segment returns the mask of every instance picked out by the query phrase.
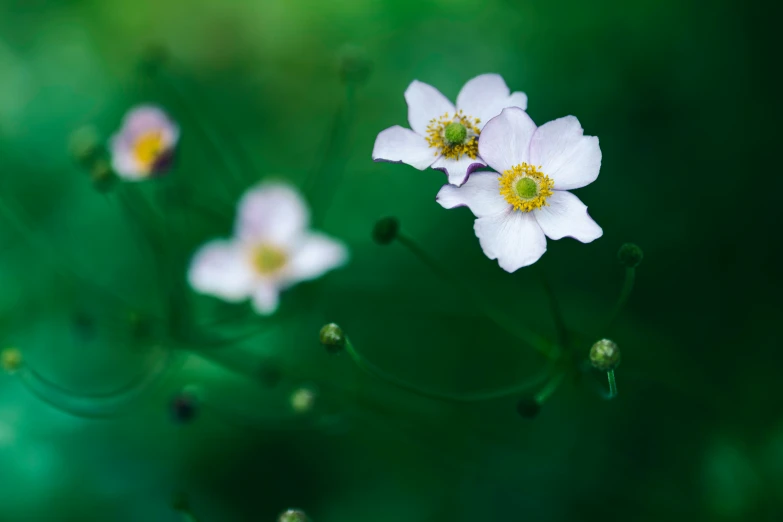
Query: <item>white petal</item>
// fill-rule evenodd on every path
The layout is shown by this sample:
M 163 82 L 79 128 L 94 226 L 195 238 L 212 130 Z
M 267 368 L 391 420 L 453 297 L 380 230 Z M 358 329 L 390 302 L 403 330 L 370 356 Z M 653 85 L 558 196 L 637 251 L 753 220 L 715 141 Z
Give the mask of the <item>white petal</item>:
M 478 217 L 495 215 L 511 207 L 499 191 L 499 174 L 492 172 L 478 172 L 471 175 L 463 186 L 457 187 L 450 185 L 446 185 L 441 188 L 436 198 L 437 202 L 447 209 L 466 206 Z
M 598 177 L 602 157 L 597 137 L 583 136 L 583 130 L 577 118 L 568 116 L 547 123 L 538 128 L 533 137 L 530 148 L 530 154 L 532 163 L 537 166 L 541 166 L 543 172 L 554 180 L 554 188 L 558 190 L 566 190 L 579 188 L 588 185 Z
M 534 263 L 546 252 L 546 236 L 532 214 L 518 211 L 512 209 L 492 216 L 482 217 L 475 220 L 474 229 L 484 252 L 490 259 L 497 259 L 500 267 L 509 272 L 513 272 L 520 268 Z
M 408 107 L 408 117 L 411 128 L 418 134 L 426 137 L 427 131 L 427 127 L 431 120 L 448 113 L 453 115 L 456 111 L 454 105 L 439 91 L 433 87 L 425 83 L 414 80 L 405 91 L 405 97 Z
M 528 102 L 528 98 L 525 92 L 514 92 L 509 96 L 508 107 L 517 107 L 527 111 Z
M 398 126 L 394 126 L 383 131 L 377 136 L 372 153 L 373 161 L 403 162 L 420 170 L 424 170 L 431 165 L 438 157 L 437 149 L 430 148 L 425 138 L 408 129 Z
M 266 182 L 256 186 L 245 193 L 239 203 L 237 221 L 235 227 L 235 235 L 243 241 L 262 242 L 268 241 L 279 246 L 289 245 L 298 239 L 308 226 L 309 220 L 309 211 L 299 193 L 291 186 L 279 183 Z
M 148 172 L 139 163 L 125 144 L 115 134 L 110 141 L 110 147 L 112 168 L 119 177 L 129 181 L 139 181 L 147 178 Z
M 323 234 L 317 233 L 309 233 L 293 255 L 287 270 L 286 279 L 290 283 L 318 278 L 326 272 L 345 264 L 348 259 L 348 250 L 342 243 Z
M 587 208 L 577 196 L 565 191 L 555 190 L 547 200 L 548 205 L 533 212 L 545 234 L 550 238 L 556 240 L 567 236 L 572 237 L 584 243 L 588 243 L 602 236 L 602 228 L 587 214 Z
M 234 303 L 250 296 L 253 289 L 253 272 L 248 262 L 246 253 L 238 243 L 230 241 L 218 240 L 206 244 L 198 251 L 191 262 L 188 275 L 188 280 L 191 287 L 198 292 L 212 295 Z
M 500 173 L 524 162 L 528 162 L 530 141 L 536 129 L 534 122 L 521 108 L 504 108 L 501 113 L 486 124 L 479 137 L 479 155 L 489 166 Z
M 498 115 L 504 108 L 515 106 L 524 110 L 527 106 L 527 96 L 523 93 L 515 93 L 511 95 L 508 87 L 500 75 L 496 74 L 484 74 L 470 80 L 464 85 L 457 98 L 457 108 L 462 110 L 467 115 L 480 119 L 479 128 L 483 127 L 490 119 Z
M 253 306 L 257 313 L 261 315 L 271 315 L 277 310 L 279 303 L 279 289 L 273 284 L 269 282 L 263 282 L 265 283 L 258 284 L 254 290 L 252 297 Z
M 461 159 L 457 160 L 441 157 L 436 162 L 432 164 L 432 168 L 443 171 L 447 174 L 449 183 L 453 185 L 461 186 L 467 180 L 469 175 L 475 170 L 486 166 L 484 162 L 478 157 L 474 159 L 464 155 Z

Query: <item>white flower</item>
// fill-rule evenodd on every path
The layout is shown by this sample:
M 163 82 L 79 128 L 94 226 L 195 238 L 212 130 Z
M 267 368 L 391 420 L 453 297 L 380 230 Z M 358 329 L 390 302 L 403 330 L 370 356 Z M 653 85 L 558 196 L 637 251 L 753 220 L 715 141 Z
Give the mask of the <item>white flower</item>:
M 299 193 L 290 186 L 278 183 L 263 183 L 247 191 L 239 203 L 234 238 L 227 240 L 215 240 L 203 246 L 193 258 L 188 275 L 190 285 L 198 292 L 210 294 L 230 302 L 237 302 L 250 298 L 257 312 L 266 316 L 277 310 L 280 291 L 303 281 L 316 278 L 348 261 L 348 252 L 343 244 L 323 234 L 308 230 L 309 212 Z
M 444 95 L 430 85 L 414 80 L 405 91 L 405 98 L 408 105 L 408 117 L 411 130 L 396 126 L 384 130 L 377 136 L 372 155 L 374 161 L 402 162 L 421 170 L 431 167 L 446 172 L 449 183 L 459 186 L 463 184 L 471 172 L 486 165 L 478 150 L 478 138 L 485 123 L 507 107 L 527 108 L 527 96 L 521 92 L 511 93 L 501 76 L 494 74 L 484 74 L 472 79 L 465 84 L 458 95 L 456 108 Z
M 143 105 L 132 109 L 126 114 L 121 129 L 110 139 L 110 149 L 112 160 L 112 167 L 119 177 L 132 181 L 139 181 L 165 172 L 170 165 L 179 136 L 179 128 L 162 109 L 153 106 Z
M 591 242 L 602 235 L 602 230 L 587 213 L 587 208 L 576 196 L 566 191 L 588 185 L 598 177 L 601 163 L 601 153 L 597 137 L 583 136 L 583 129 L 575 117 L 569 116 L 555 120 L 537 128 L 525 111 L 515 108 L 507 108 L 485 125 L 479 144 L 480 154 L 495 171 L 474 173 L 462 187 L 445 186 L 438 192 L 437 201 L 445 208 L 468 206 L 476 217 L 474 229 L 484 252 L 490 259 L 496 259 L 504 270 L 511 272 L 536 262 L 546 250 L 546 236 L 555 240 L 570 236 L 584 243 Z

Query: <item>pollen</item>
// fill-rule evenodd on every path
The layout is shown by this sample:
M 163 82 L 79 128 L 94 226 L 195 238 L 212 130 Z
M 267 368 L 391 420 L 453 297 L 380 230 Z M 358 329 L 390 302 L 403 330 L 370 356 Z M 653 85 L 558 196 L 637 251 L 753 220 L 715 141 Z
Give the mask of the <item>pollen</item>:
M 152 171 L 157 162 L 166 152 L 166 146 L 163 134 L 160 130 L 155 130 L 143 134 L 136 139 L 133 149 L 134 156 L 141 166 L 148 172 Z
M 430 147 L 436 149 L 434 156 L 442 155 L 447 158 L 458 160 L 464 155 L 474 159 L 478 156 L 478 137 L 480 132 L 477 126 L 481 120 L 463 114 L 461 110 L 452 115 L 447 113 L 440 117 L 431 120 L 427 128 L 427 135 L 426 139 Z
M 547 198 L 552 195 L 553 180 L 540 171 L 540 167 L 530 166 L 526 162 L 504 171 L 499 181 L 500 194 L 517 210 L 524 212 L 528 212 L 548 205 Z
M 267 244 L 263 244 L 254 249 L 252 256 L 253 265 L 259 274 L 264 275 L 271 275 L 277 272 L 285 266 L 289 258 L 284 251 L 275 246 Z

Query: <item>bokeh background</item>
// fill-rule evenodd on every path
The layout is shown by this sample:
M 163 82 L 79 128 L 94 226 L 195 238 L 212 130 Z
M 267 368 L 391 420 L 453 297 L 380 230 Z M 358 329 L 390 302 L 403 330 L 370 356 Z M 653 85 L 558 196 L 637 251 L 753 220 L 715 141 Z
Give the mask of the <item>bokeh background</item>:
M 165 522 L 184 519 L 172 506 L 172 496 L 183 491 L 199 521 L 272 521 L 288 507 L 302 507 L 315 522 L 396 521 L 780 520 L 783 509 L 783 412 L 777 327 L 780 316 L 780 118 L 776 5 L 731 1 L 411 1 L 1 0 L 0 10 L 0 345 L 20 348 L 27 364 L 56 386 L 35 392 L 19 375 L 0 375 L 0 521 Z M 468 209 L 446 211 L 434 202 L 443 174 L 370 161 L 376 133 L 407 120 L 403 92 L 413 78 L 435 85 L 453 100 L 465 80 L 495 71 L 529 96 L 529 113 L 538 124 L 572 113 L 601 142 L 604 163 L 598 181 L 577 192 L 605 233 L 589 246 L 567 239 L 553 243 L 537 266 L 508 275 L 481 254 Z M 618 399 L 604 402 L 588 386 L 567 382 L 534 419 L 521 418 L 514 408 L 519 397 L 466 405 L 427 400 L 366 375 L 346 356 L 329 356 L 318 343 L 318 329 L 328 321 L 340 322 L 360 351 L 389 373 L 432 389 L 459 391 L 495 388 L 534 378 L 547 369 L 541 357 L 479 314 L 469 297 L 398 245 L 377 246 L 370 237 L 373 222 L 382 215 L 397 215 L 406 231 L 469 286 L 517 320 L 551 338 L 555 330 L 541 279 L 547 276 L 583 352 L 619 294 L 622 272 L 615 256 L 620 243 L 634 240 L 645 252 L 632 299 L 611 334 L 623 349 Z M 309 185 L 315 227 L 346 241 L 353 255 L 347 267 L 285 293 L 279 313 L 268 319 L 188 293 L 183 286 L 188 257 L 204 240 L 229 235 L 236 198 L 256 181 L 272 178 Z M 117 129 L 126 110 L 142 101 L 163 105 L 182 126 L 181 147 L 171 176 L 146 185 L 97 191 L 68 148 L 75 130 L 91 124 L 104 140 Z M 163 332 L 183 316 L 203 320 L 244 313 L 243 329 L 257 334 L 220 347 L 172 342 Z M 203 399 L 188 423 L 172 418 L 171 401 L 185 387 Z M 289 396 L 304 386 L 316 397 L 310 412 L 293 412 Z M 143 202 L 159 210 L 144 228 L 127 212 Z M 140 391 L 124 386 L 154 376 L 165 362 L 164 375 Z M 340 75 L 366 66 L 372 64 L 368 78 Z

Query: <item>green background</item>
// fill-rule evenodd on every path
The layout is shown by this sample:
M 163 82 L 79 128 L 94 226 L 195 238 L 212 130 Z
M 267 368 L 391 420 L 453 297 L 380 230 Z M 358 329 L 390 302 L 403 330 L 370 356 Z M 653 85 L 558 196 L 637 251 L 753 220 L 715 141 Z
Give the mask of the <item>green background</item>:
M 783 508 L 783 417 L 777 330 L 780 313 L 780 118 L 776 7 L 735 1 L 413 1 L 401 0 L 289 1 L 101 0 L 74 2 L 0 0 L 0 344 L 20 348 L 29 366 L 71 393 L 33 394 L 20 375 L 0 375 L 0 521 L 182 521 L 170 505 L 174 492 L 185 491 L 199 521 L 270 521 L 288 507 L 303 507 L 315 522 L 533 520 L 778 520 Z M 536 265 L 509 275 L 481 254 L 468 209 L 444 210 L 433 199 L 445 179 L 439 172 L 370 161 L 376 133 L 395 124 L 407 125 L 403 92 L 413 78 L 432 84 L 453 100 L 468 78 L 494 71 L 529 96 L 529 113 L 538 124 L 572 113 L 601 144 L 603 163 L 598 181 L 577 192 L 605 233 L 596 242 L 548 241 L 548 251 Z M 583 356 L 619 292 L 623 272 L 614 255 L 622 242 L 635 241 L 645 252 L 632 299 L 611 334 L 623 349 L 618 399 L 605 402 L 583 383 L 567 382 L 533 420 L 519 417 L 514 407 L 520 396 L 468 405 L 423 399 L 365 374 L 346 356 L 329 356 L 317 342 L 319 327 L 338 321 L 361 352 L 387 372 L 430 389 L 454 391 L 500 388 L 535 377 L 546 369 L 543 358 L 486 319 L 465 292 L 435 274 L 400 245 L 377 246 L 369 236 L 373 222 L 382 215 L 397 215 L 407 233 L 468 286 L 519 322 L 551 338 L 555 331 L 541 277 L 548 277 Z M 182 289 L 188 257 L 205 240 L 230 235 L 235 200 L 254 182 L 271 177 L 310 187 L 315 227 L 347 242 L 352 254 L 349 266 L 283 293 L 280 311 L 269 319 Z M 175 167 L 167 178 L 99 193 L 68 151 L 73 130 L 92 124 L 106 140 L 129 108 L 141 102 L 162 104 L 180 124 L 183 133 Z M 213 347 L 171 341 L 166 325 L 192 325 L 239 312 L 258 333 L 236 344 Z M 183 386 L 194 386 L 205 400 L 192 423 L 173 423 L 168 403 Z M 153 372 L 162 352 L 173 358 L 162 381 L 137 398 L 132 392 L 99 398 Z M 367 82 L 348 88 L 340 81 L 340 62 L 362 52 L 373 65 Z M 289 394 L 303 385 L 317 391 L 313 411 L 297 415 L 289 408 Z M 123 406 L 119 415 L 92 420 L 66 412 L 99 413 L 106 402 Z

